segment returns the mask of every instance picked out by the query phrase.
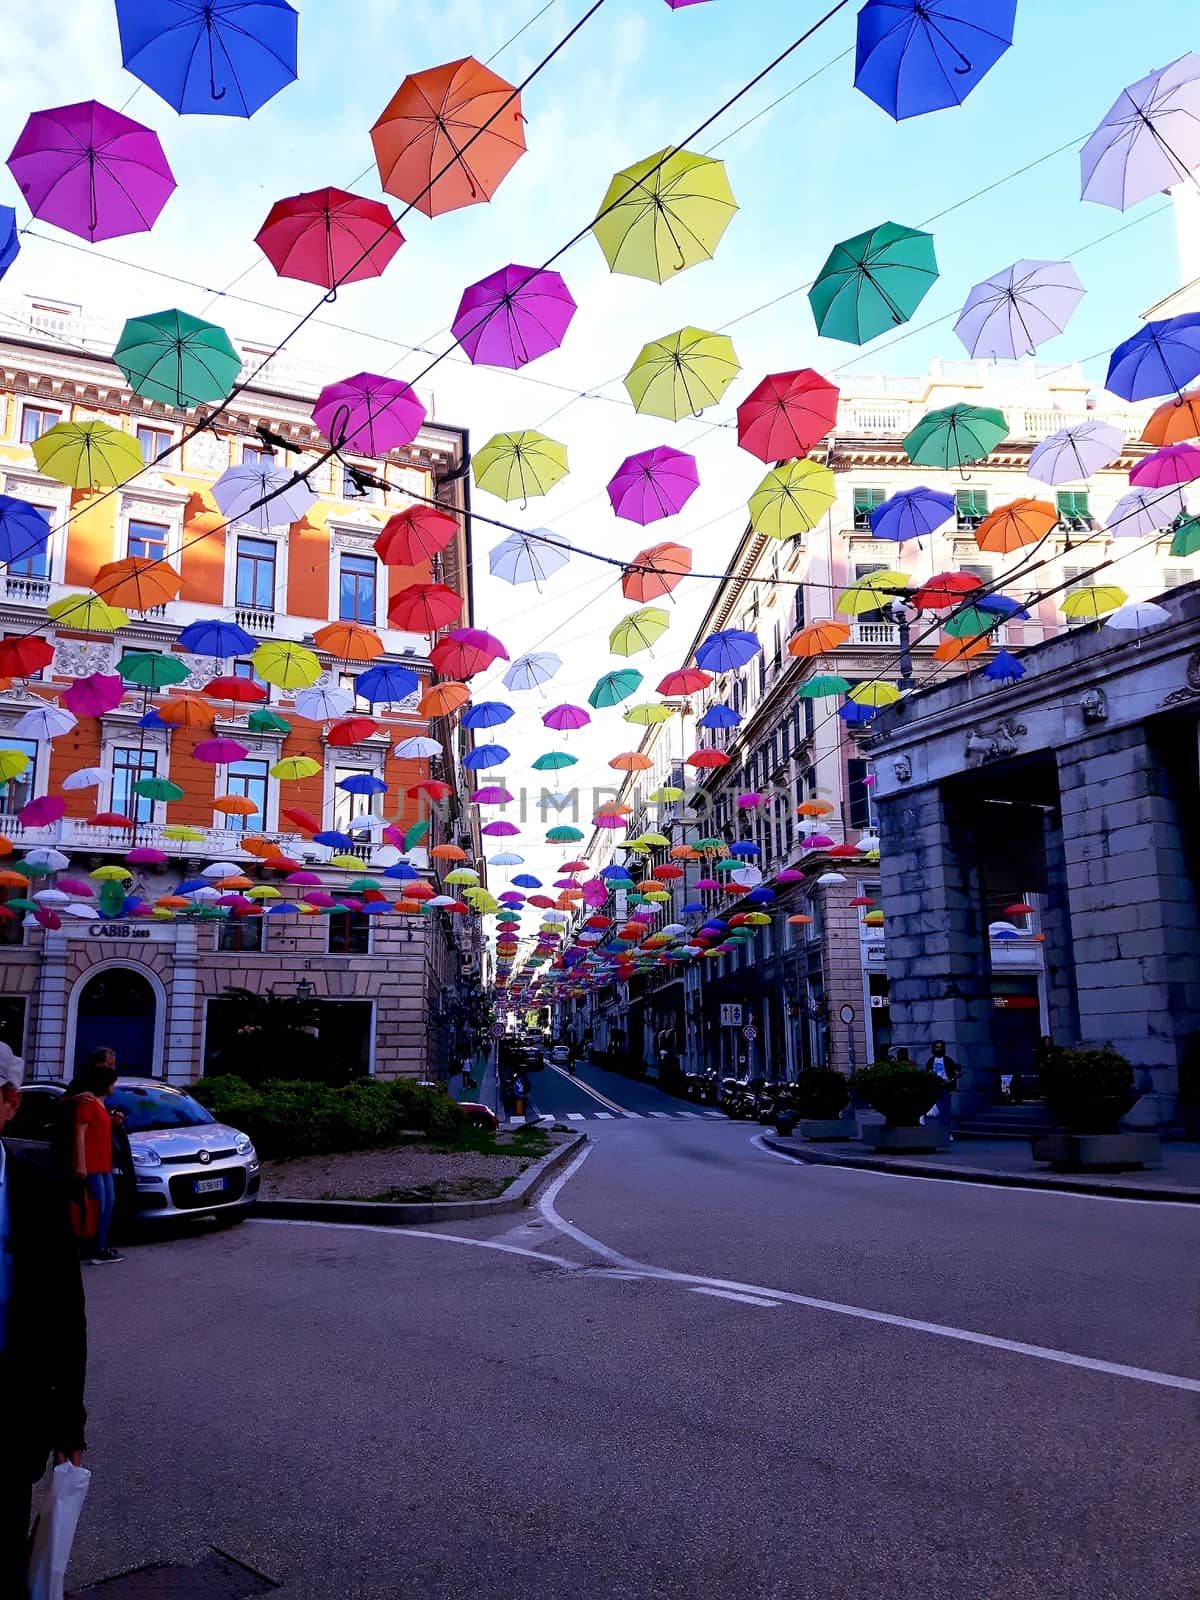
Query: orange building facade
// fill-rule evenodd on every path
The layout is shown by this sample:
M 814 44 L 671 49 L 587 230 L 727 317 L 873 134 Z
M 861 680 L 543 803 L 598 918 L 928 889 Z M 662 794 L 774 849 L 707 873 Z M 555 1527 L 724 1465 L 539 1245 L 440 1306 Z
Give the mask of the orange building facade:
M 167 860 L 134 866 L 128 896 L 150 904 L 223 861 L 281 901 L 300 897 L 253 849 L 265 835 L 339 900 L 366 877 L 398 900 L 404 888 L 380 875 L 399 858 L 440 892 L 434 845 L 453 841 L 483 870 L 464 798 L 461 758 L 469 746 L 445 718 L 427 723 L 416 706 L 433 679 L 429 639 L 388 625 L 388 599 L 409 583 L 435 578 L 463 596 L 463 624 L 472 620 L 465 431 L 427 422 L 412 445 L 381 460 L 354 455 L 319 461 L 327 445 L 310 416 L 319 387 L 344 374 L 305 370 L 276 356 L 213 425 L 187 438 L 197 418 L 135 396 L 108 357 L 118 332 L 86 321 L 76 308 L 28 301 L 21 331 L 0 336 L 0 491 L 45 509 L 53 529 L 47 553 L 0 569 L 0 635 L 38 633 L 54 647 L 53 662 L 34 676 L 0 684 L 0 749 L 21 749 L 30 765 L 0 789 L 0 833 L 12 844 L 0 867 L 18 866 L 28 851 L 50 847 L 69 857 L 69 868 L 33 883 L 90 882 L 97 867 L 122 863 L 131 848 L 163 851 Z M 0 918 L 0 1036 L 26 1056 L 28 1076 L 62 1078 L 96 1044 L 112 1043 L 124 1068 L 187 1083 L 218 1058 L 239 1017 L 228 988 L 313 1000 L 323 1047 L 378 1075 L 440 1076 L 475 1033 L 483 951 L 477 918 L 435 912 L 271 915 L 272 895 L 227 918 L 103 915 L 75 894 L 70 911 L 52 895 L 62 926 L 48 927 L 21 910 Z M 197 695 L 217 674 L 257 679 L 253 662 L 184 654 L 176 643 L 186 625 L 207 618 L 236 622 L 256 639 L 313 644 L 313 634 L 332 619 L 357 622 L 380 634 L 383 657 L 418 673 L 421 688 L 398 704 L 367 704 L 354 691 L 361 665 L 321 653 L 321 686 L 342 689 L 377 727 L 355 745 L 329 743 L 330 723 L 299 717 L 292 693 L 271 687 L 264 703 L 289 728 L 251 729 L 247 703 L 214 701 L 211 728 L 163 727 L 153 713 L 177 694 Z M 163 560 L 183 578 L 178 598 L 107 634 L 54 625 L 46 607 L 91 588 L 99 567 L 131 555 Z M 99 419 L 136 437 L 147 467 L 116 490 L 76 492 L 38 472 L 30 444 L 51 425 Z M 51 739 L 21 735 L 21 721 L 83 676 L 114 673 L 125 655 L 149 651 L 178 656 L 188 679 L 159 693 L 131 687 L 118 706 Z M 306 470 L 317 500 L 301 521 L 262 528 L 223 521 L 211 488 L 228 466 L 272 460 L 289 471 Z M 394 512 L 428 500 L 458 513 L 459 533 L 432 567 L 384 567 L 373 542 Z M 329 865 L 330 851 L 284 814 L 298 810 L 351 837 L 359 871 Z M 68 814 L 45 827 L 23 824 L 20 811 L 36 795 L 63 796 Z M 236 740 L 246 756 L 221 767 L 195 758 L 196 743 L 216 736 Z M 415 734 L 439 741 L 443 753 L 432 761 L 398 759 L 396 745 Z M 141 797 L 132 786 L 145 777 L 165 778 L 184 793 L 169 804 Z M 431 827 L 409 852 L 385 841 L 386 825 L 405 830 L 427 817 Z M 290 756 L 311 757 L 318 769 L 308 777 L 281 781 L 270 770 Z M 450 784 L 451 796 L 434 807 L 412 787 L 432 774 Z M 364 798 L 340 787 L 357 773 L 383 781 L 386 791 Z M 91 767 L 104 775 L 82 790 L 63 782 Z M 243 344 L 244 372 L 253 371 L 266 353 Z M 91 822 L 107 812 L 132 819 L 133 829 Z M 242 815 L 229 815 L 214 801 L 243 796 Z M 201 836 L 181 842 L 165 831 L 183 825 Z M 0 901 L 28 897 L 10 882 Z

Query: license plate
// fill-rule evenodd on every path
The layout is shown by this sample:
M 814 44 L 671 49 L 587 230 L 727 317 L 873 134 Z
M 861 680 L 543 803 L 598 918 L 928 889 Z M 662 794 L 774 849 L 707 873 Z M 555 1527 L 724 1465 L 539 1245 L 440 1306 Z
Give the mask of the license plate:
M 194 1180 L 194 1192 L 198 1194 L 218 1192 L 224 1189 L 226 1185 L 226 1177 L 221 1176 Z

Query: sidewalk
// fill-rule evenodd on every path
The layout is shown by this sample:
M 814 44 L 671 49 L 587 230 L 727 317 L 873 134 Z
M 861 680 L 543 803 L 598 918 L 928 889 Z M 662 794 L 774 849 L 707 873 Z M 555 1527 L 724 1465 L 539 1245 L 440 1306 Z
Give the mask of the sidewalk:
M 907 1157 L 878 1155 L 856 1141 L 841 1143 L 813 1143 L 763 1130 L 764 1143 L 772 1149 L 809 1164 L 840 1166 L 913 1177 L 949 1179 L 1001 1186 L 1105 1195 L 1110 1197 L 1161 1200 L 1200 1204 L 1200 1142 L 1165 1142 L 1163 1146 L 1163 1167 L 1152 1171 L 1060 1173 L 1033 1163 L 1028 1143 L 1013 1139 L 963 1139 L 944 1151 Z
M 451 1096 L 458 1102 L 481 1103 L 496 1111 L 498 1102 L 495 1051 L 489 1054 L 486 1065 L 481 1072 L 477 1061 L 475 1065 L 476 1088 L 463 1088 L 461 1075 L 457 1074 L 449 1079 L 448 1086 Z

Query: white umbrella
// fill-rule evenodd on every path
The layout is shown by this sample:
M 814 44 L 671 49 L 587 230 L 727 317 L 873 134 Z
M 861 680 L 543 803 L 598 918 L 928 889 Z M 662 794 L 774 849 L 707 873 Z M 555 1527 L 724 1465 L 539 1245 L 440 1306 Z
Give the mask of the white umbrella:
M 1118 608 L 1106 619 L 1104 625 L 1118 630 L 1139 631 L 1171 620 L 1171 614 L 1167 609 L 1153 602 L 1129 601 Z
M 525 858 L 513 852 L 502 852 L 487 859 L 490 866 L 510 866 L 524 863 Z
M 1081 152 L 1082 198 L 1123 210 L 1155 194 L 1192 180 L 1192 173 L 1200 163 L 1200 57 L 1190 52 L 1124 89 Z
M 229 521 L 249 524 L 264 533 L 274 526 L 300 521 L 318 498 L 306 481 L 293 482 L 294 473 L 284 470 L 243 464 L 230 467 L 215 482 L 212 492 L 220 511 Z
M 107 781 L 109 775 L 105 769 L 98 767 L 85 767 L 75 771 L 62 780 L 61 787 L 64 791 L 74 791 L 94 787 L 99 787 Z
M 328 686 L 318 686 L 300 692 L 295 698 L 294 705 L 297 714 L 307 720 L 320 721 L 332 720 L 343 716 L 353 707 L 354 697 L 351 692 L 341 688 Z
M 241 864 L 219 861 L 203 868 L 201 875 L 206 878 L 217 880 L 241 875 L 243 870 Z M 203 891 L 195 891 L 199 893 Z
M 53 872 L 63 871 L 70 863 L 68 857 L 61 852 L 51 847 L 38 847 L 25 852 L 24 860 L 35 865 L 45 866 Z
M 833 871 L 820 874 L 816 881 L 820 884 L 832 884 L 843 883 L 847 880 L 844 875 Z
M 1039 346 L 1063 331 L 1085 292 L 1072 266 L 1067 262 L 1023 260 L 974 286 L 955 325 L 955 332 L 971 356 L 1008 360 L 1034 354 Z
M 353 835 L 382 830 L 384 823 L 383 818 L 373 814 L 361 814 L 348 820 L 345 826 L 345 831 Z
M 443 908 L 455 904 L 456 902 L 454 897 L 446 895 L 431 896 L 431 898 L 424 903 L 431 908 Z
M 53 888 L 47 888 L 34 893 L 32 898 L 41 904 L 49 906 L 63 906 L 69 903 L 71 897 L 66 892 Z
M 489 552 L 489 568 L 492 575 L 514 585 L 530 582 L 538 584 L 546 580 L 568 563 L 568 553 L 560 547 L 557 537 L 548 529 L 539 529 L 531 533 L 512 533 Z M 552 539 L 554 543 L 545 542 Z
M 57 705 L 49 704 L 26 712 L 15 725 L 14 732 L 17 736 L 34 739 L 52 739 L 72 730 L 77 724 L 77 719 L 72 713 Z
M 1106 529 L 1118 538 L 1146 538 L 1170 527 L 1176 518 L 1186 513 L 1186 502 L 1181 488 L 1173 487 L 1157 490 L 1136 490 L 1124 496 L 1107 516 Z
M 1086 421 L 1063 428 L 1039 443 L 1031 453 L 1028 469 L 1029 477 L 1051 485 L 1083 481 L 1108 466 L 1118 458 L 1126 442 L 1126 435 L 1118 427 L 1099 421 Z
M 511 690 L 530 690 L 551 679 L 562 667 L 561 658 L 552 652 L 532 652 L 520 656 L 513 661 L 503 678 L 504 685 Z
M 63 907 L 62 914 L 85 920 L 94 920 L 97 916 L 96 908 L 81 902 L 74 902 Z
M 185 897 L 195 902 L 210 902 L 220 898 L 220 892 L 214 886 L 204 888 L 198 888 L 189 892 Z M 234 875 L 230 873 L 226 875 Z
M 428 759 L 443 755 L 443 748 L 439 741 L 421 736 L 412 736 L 398 742 L 393 749 L 393 756 L 397 758 L 418 759 Z

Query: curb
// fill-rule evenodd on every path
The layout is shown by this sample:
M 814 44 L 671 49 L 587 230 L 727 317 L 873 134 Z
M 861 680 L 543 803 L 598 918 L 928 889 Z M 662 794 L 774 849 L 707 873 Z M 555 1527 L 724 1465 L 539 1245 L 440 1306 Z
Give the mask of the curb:
M 924 1179 L 943 1179 L 995 1187 L 1074 1193 L 1111 1198 L 1174 1202 L 1200 1205 L 1200 1189 L 1132 1184 L 1121 1179 L 1074 1177 L 1056 1174 L 1026 1173 L 958 1166 L 938 1165 L 927 1162 L 864 1156 L 835 1154 L 783 1141 L 778 1135 L 762 1132 L 763 1142 L 772 1150 L 798 1163 L 858 1169 Z
M 385 1226 L 467 1220 L 510 1214 L 521 1210 L 530 1204 L 537 1190 L 550 1175 L 587 1143 L 587 1135 L 581 1133 L 543 1158 L 519 1177 L 503 1195 L 494 1199 L 417 1203 L 292 1199 L 258 1200 L 252 1214 L 261 1217 L 288 1220 L 316 1220 Z

